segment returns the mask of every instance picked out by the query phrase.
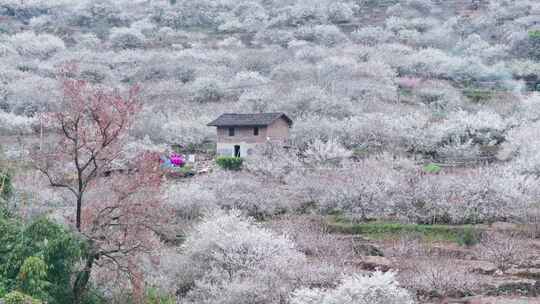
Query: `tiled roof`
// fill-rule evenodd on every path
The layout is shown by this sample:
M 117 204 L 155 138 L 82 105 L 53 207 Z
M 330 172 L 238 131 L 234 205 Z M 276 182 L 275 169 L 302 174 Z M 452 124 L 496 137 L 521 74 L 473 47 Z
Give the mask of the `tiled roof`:
M 228 127 L 239 126 L 267 126 L 277 120 L 281 118 L 285 119 L 289 125 L 292 125 L 292 120 L 283 113 L 261 113 L 245 114 L 229 113 L 225 113 L 220 116 L 216 119 L 208 124 L 208 126 Z

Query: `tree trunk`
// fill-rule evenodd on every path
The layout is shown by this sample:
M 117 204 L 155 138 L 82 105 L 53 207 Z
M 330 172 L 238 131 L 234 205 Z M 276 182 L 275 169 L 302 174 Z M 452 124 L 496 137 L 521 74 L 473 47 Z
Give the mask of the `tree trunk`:
M 76 205 L 77 203 L 76 210 L 76 227 L 77 231 L 81 232 L 81 218 L 82 200 L 82 194 L 81 194 L 77 196 L 77 200 Z
M 91 272 L 96 255 L 92 252 L 88 257 L 86 261 L 84 269 L 78 273 L 73 286 L 74 304 L 81 304 L 84 298 L 89 280 L 90 278 Z

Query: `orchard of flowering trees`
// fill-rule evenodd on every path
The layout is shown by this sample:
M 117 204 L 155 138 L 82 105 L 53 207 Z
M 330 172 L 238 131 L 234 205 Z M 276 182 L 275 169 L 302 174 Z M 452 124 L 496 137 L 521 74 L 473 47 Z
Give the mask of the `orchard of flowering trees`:
M 314 139 L 307 134 L 321 118 L 337 120 L 316 133 L 321 137 L 332 136 L 346 145 L 359 146 L 368 141 L 373 145 L 397 144 L 402 149 L 429 149 L 433 153 L 452 153 L 452 148 L 464 153 L 474 153 L 477 144 L 464 147 L 449 145 L 444 139 L 422 146 L 425 139 L 457 136 L 448 122 L 492 111 L 506 123 L 514 123 L 515 106 L 511 105 L 536 88 L 534 47 L 536 2 L 530 1 L 504 2 L 490 1 L 475 10 L 472 1 L 455 4 L 437 4 L 431 1 L 395 1 L 378 8 L 371 2 L 321 1 L 311 4 L 297 1 L 280 1 L 269 3 L 262 1 L 134 1 L 8 1 L 2 5 L 3 24 L 0 39 L 0 60 L 2 64 L 0 99 L 3 111 L 29 116 L 42 111 L 54 111 L 61 90 L 56 83 L 58 67 L 67 62 L 77 62 L 80 68 L 78 77 L 94 83 L 117 87 L 138 83 L 147 102 L 139 126 L 132 131 L 134 135 L 172 144 L 199 144 L 211 138 L 204 125 L 205 119 L 229 109 L 247 111 L 287 111 L 302 128 L 295 129 L 295 136 L 308 143 Z M 358 142 L 351 142 L 346 131 L 361 129 L 379 122 L 385 124 L 366 132 L 371 138 L 358 138 Z M 419 133 L 410 138 L 410 131 L 395 121 L 403 112 L 415 117 L 410 128 Z M 503 133 L 508 130 L 495 123 L 487 127 Z M 367 13 L 374 8 L 382 10 L 382 17 Z M 347 128 L 337 127 L 344 121 L 352 121 Z M 177 135 L 178 128 L 188 134 Z
M 505 293 L 507 277 L 523 294 L 536 275 L 526 272 L 539 267 L 537 240 L 540 236 L 540 4 L 534 0 L 471 0 L 449 1 L 421 0 L 80 0 L 2 0 L 0 8 L 0 302 L 33 301 L 37 303 L 255 303 L 268 304 L 422 303 L 438 298 Z M 287 149 L 271 143 L 259 146 L 239 171 L 222 170 L 213 163 L 215 131 L 205 125 L 221 113 L 285 112 L 294 121 Z M 159 154 L 169 153 L 173 146 L 183 154 L 196 154 L 196 162 L 183 169 L 195 176 L 176 180 L 159 168 Z

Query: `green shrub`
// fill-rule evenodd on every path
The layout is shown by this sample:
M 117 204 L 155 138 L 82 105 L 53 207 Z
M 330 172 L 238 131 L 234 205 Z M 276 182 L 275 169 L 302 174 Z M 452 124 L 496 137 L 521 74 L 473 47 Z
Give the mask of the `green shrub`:
M 101 291 L 94 286 L 93 286 L 90 281 L 89 285 L 88 290 L 87 290 L 83 300 L 83 304 L 104 304 L 108 303 Z
M 467 97 L 473 102 L 475 103 L 479 103 L 486 102 L 494 98 L 494 94 L 495 95 L 493 90 L 482 89 L 472 88 L 468 88 L 470 89 L 465 89 L 463 90 L 463 94 Z
M 423 167 L 424 172 L 434 174 L 439 173 L 442 169 L 441 167 L 435 164 L 431 163 L 426 165 Z
M 182 178 L 191 176 L 195 175 L 195 171 L 192 166 L 188 165 L 184 165 L 183 167 L 178 167 L 168 168 L 167 171 L 167 176 L 171 177 L 172 178 Z
M 392 239 L 404 233 L 411 233 L 419 235 L 427 240 L 434 241 L 448 241 L 457 243 L 461 245 L 471 246 L 477 242 L 479 238 L 479 231 L 469 226 L 435 225 L 411 224 L 407 224 L 388 222 L 379 222 L 353 223 L 342 218 L 336 217 L 331 217 L 328 225 L 329 231 L 335 233 L 356 234 L 360 234 L 368 236 L 372 238 L 381 239 Z
M 48 270 L 48 265 L 39 257 L 31 256 L 25 259 L 20 269 L 18 274 L 17 281 L 18 289 L 28 294 L 41 299 L 47 299 L 49 296 L 46 291 L 52 286 L 47 280 Z
M 540 59 L 540 33 L 539 29 L 534 31 L 529 31 L 528 35 L 529 37 L 528 46 L 527 44 L 528 54 L 529 56 L 536 60 Z
M 157 289 L 153 288 L 149 288 L 146 293 L 146 299 L 144 303 L 151 304 L 172 304 L 176 303 L 176 299 L 171 295 L 167 295 L 160 293 Z
M 229 170 L 240 170 L 242 166 L 243 162 L 243 159 L 239 157 L 221 156 L 216 158 L 216 162 L 222 169 Z
M 540 30 L 532 30 L 528 32 L 528 34 L 529 38 L 534 39 L 540 39 Z
M 11 176 L 8 172 L 1 169 L 0 170 L 0 198 L 6 199 L 7 201 L 11 195 L 13 191 L 13 189 L 11 181 Z
M 7 280 L 0 275 L 0 299 L 2 299 L 7 293 L 7 286 L 6 288 L 7 283 L 4 281 Z
M 471 246 L 476 245 L 479 241 L 479 232 L 469 227 L 467 227 L 460 231 L 460 232 L 457 237 L 457 241 L 459 245 L 466 246 Z
M 52 303 L 71 303 L 73 298 L 71 284 L 72 275 L 76 270 L 76 266 L 80 259 L 84 250 L 84 243 L 75 235 L 61 226 L 44 218 L 39 218 L 29 223 L 25 223 L 16 218 L 3 216 L 0 212 L 0 253 L 0 280 L 7 292 L 15 290 L 22 291 L 35 298 Z
M 354 148 L 353 147 L 352 154 L 353 152 L 352 156 L 355 158 L 361 159 L 366 157 L 369 156 L 369 150 L 367 146 L 359 146 Z
M 27 295 L 17 291 L 13 291 L 9 293 L 3 298 L 5 304 L 38 304 L 42 303 L 42 302 L 31 297 Z
M 184 166 L 177 169 L 176 172 L 183 174 L 187 176 L 194 175 L 195 172 L 192 166 L 190 165 L 184 165 Z

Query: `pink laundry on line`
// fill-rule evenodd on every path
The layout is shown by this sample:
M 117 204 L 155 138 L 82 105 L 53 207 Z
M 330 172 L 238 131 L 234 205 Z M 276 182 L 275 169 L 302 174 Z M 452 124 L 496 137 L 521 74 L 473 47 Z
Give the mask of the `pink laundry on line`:
M 179 167 L 184 165 L 185 163 L 185 161 L 182 156 L 174 153 L 172 155 L 171 153 L 170 159 L 171 163 L 175 166 L 179 166 Z

